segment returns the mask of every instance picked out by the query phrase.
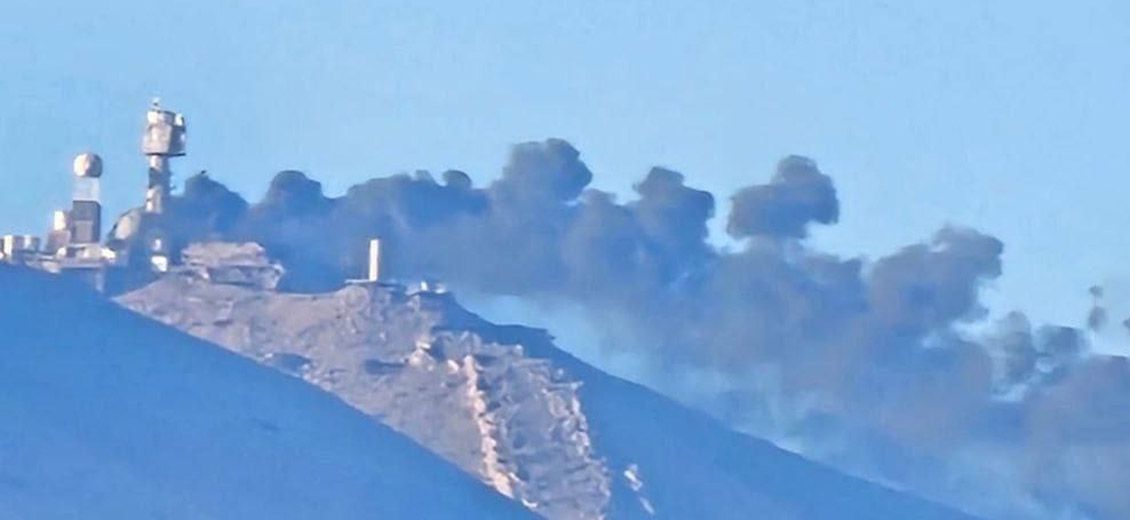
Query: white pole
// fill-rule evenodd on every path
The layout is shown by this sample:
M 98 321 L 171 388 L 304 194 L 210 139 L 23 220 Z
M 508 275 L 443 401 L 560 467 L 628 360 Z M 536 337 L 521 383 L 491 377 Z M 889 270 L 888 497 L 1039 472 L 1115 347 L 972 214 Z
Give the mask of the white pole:
M 380 270 L 380 257 L 381 253 L 380 248 L 380 239 L 371 239 L 369 246 L 369 257 L 368 280 L 371 282 L 376 282 L 379 280 Z

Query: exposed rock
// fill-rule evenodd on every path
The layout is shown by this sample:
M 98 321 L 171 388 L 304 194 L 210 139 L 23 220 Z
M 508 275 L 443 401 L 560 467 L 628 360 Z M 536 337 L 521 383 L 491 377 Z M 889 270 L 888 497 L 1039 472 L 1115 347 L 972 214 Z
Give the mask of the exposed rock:
M 476 319 L 456 307 L 447 295 L 427 292 L 408 294 L 397 286 L 353 285 L 331 294 L 308 295 L 266 292 L 244 287 L 203 282 L 209 278 L 182 272 L 119 299 L 126 306 L 302 378 L 337 395 L 351 405 L 375 417 L 463 468 L 505 495 L 550 518 L 601 518 L 611 496 L 611 471 L 594 455 L 585 415 L 576 394 L 579 383 L 544 359 L 528 358 L 521 344 L 498 344 L 464 328 Z M 185 250 L 186 264 L 205 265 L 210 253 L 255 253 L 249 248 L 202 248 L 193 246 Z
M 635 384 L 605 374 L 556 348 L 544 330 L 490 324 L 460 307 L 450 294 L 378 284 L 357 284 L 324 294 L 296 294 L 214 283 L 182 271 L 117 299 L 124 306 L 301 378 L 324 389 L 397 430 L 545 518 L 566 520 L 604 518 L 710 518 L 714 519 L 903 518 L 930 519 L 966 518 L 959 513 L 836 472 L 757 439 L 733 432 L 716 421 Z
M 190 244 L 182 252 L 182 265 L 181 270 L 204 280 L 216 283 L 236 285 L 272 290 L 276 288 L 284 270 L 281 265 L 269 259 L 264 248 L 256 243 L 207 242 Z

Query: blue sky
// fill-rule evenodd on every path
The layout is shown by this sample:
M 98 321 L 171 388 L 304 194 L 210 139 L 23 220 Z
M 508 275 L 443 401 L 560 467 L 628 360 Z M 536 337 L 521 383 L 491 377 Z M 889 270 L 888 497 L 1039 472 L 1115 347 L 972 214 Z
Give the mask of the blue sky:
M 0 129 L 0 228 L 39 233 L 68 198 L 70 157 L 91 148 L 106 160 L 104 191 L 111 213 L 140 201 L 146 174 L 137 150 L 142 114 L 152 95 L 188 115 L 190 155 L 174 165 L 180 178 L 201 169 L 255 199 L 275 170 L 304 169 L 335 192 L 371 176 L 423 169 L 463 168 L 481 183 L 494 178 L 513 142 L 556 136 L 571 140 L 597 175 L 595 186 L 630 196 L 630 187 L 654 164 L 678 169 L 723 202 L 736 187 L 765 180 L 778 157 L 793 153 L 812 156 L 836 180 L 843 207 L 841 224 L 817 231 L 813 243 L 838 253 L 874 257 L 927 237 L 945 222 L 974 226 L 1006 241 L 1005 276 L 986 296 L 996 309 L 1024 308 L 1039 319 L 1078 323 L 1087 309 L 1089 284 L 1130 278 L 1125 256 L 1130 186 L 1130 6 L 1124 2 L 927 2 L 923 1 L 507 2 L 220 1 L 112 2 L 7 0 L 0 8 Z

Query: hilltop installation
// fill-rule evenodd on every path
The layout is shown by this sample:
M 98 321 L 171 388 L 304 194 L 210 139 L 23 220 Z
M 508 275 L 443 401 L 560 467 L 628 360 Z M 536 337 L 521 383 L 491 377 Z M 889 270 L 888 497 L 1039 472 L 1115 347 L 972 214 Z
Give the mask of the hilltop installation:
M 102 157 L 87 151 L 76 156 L 73 162 L 74 184 L 71 209 L 54 211 L 51 228 L 44 239 L 31 235 L 7 234 L 0 239 L 0 262 L 25 266 L 81 280 L 100 291 L 115 293 L 138 287 L 173 269 L 186 270 L 210 280 L 255 285 L 273 289 L 283 273 L 281 266 L 269 261 L 263 248 L 257 244 L 182 244 L 170 228 L 170 207 L 173 202 L 170 160 L 187 154 L 187 124 L 183 114 L 162 108 L 158 100 L 154 100 L 147 111 L 140 149 L 147 162 L 147 182 L 143 205 L 127 211 L 116 220 L 110 232 L 103 238 L 101 182 L 104 171 Z M 381 242 L 373 238 L 369 244 L 368 274 L 360 281 L 377 282 L 380 270 Z
M 54 211 L 52 226 L 45 239 L 28 235 L 4 235 L 0 249 L 0 261 L 27 266 L 80 279 L 101 290 L 146 279 L 154 272 L 163 272 L 169 269 L 170 245 L 161 229 L 160 222 L 170 194 L 171 171 L 168 160 L 186 154 L 187 128 L 184 115 L 163 109 L 155 99 L 146 116 L 146 124 L 141 145 L 142 152 L 148 159 L 148 182 L 143 211 L 130 210 L 117 221 L 109 239 L 102 241 L 101 179 L 103 175 L 103 161 L 96 153 L 80 153 L 73 161 L 74 186 L 71 209 Z M 138 233 L 145 233 L 144 250 L 139 251 L 123 238 Z

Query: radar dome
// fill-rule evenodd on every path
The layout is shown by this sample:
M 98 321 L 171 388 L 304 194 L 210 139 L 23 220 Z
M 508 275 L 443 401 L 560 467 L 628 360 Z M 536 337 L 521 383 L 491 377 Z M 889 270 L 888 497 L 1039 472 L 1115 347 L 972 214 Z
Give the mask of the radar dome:
M 98 155 L 91 153 L 84 153 L 79 155 L 74 159 L 73 166 L 73 171 L 76 176 L 83 177 L 92 177 L 96 178 L 102 176 L 102 160 Z

